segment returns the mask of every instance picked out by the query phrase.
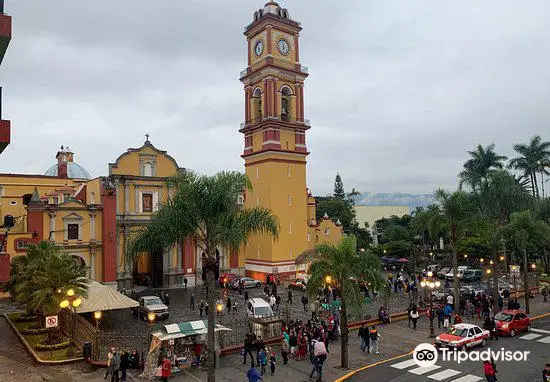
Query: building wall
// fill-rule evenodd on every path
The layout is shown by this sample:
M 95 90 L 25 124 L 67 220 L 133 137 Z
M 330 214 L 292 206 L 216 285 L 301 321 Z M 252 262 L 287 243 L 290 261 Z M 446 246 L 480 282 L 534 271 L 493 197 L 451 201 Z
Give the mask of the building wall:
M 380 219 L 384 218 L 388 218 L 392 216 L 396 216 L 401 217 L 405 215 L 410 213 L 410 208 L 407 206 L 364 206 L 353 206 L 356 213 L 356 219 L 360 226 L 364 227 L 365 222 L 368 223 L 369 229 L 371 232 L 375 222 Z

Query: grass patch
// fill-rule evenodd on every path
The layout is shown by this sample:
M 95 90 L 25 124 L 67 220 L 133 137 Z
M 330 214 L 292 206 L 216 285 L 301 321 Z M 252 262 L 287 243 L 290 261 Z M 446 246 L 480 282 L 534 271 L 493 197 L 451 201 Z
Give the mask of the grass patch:
M 51 352 L 49 351 L 35 351 L 39 358 L 44 361 L 48 361 L 52 360 L 57 361 L 66 360 L 74 357 L 67 357 L 67 352 L 68 348 L 64 348 L 66 349 L 55 350 Z M 12 313 L 7 315 L 10 320 L 19 332 L 21 335 L 21 331 L 27 328 L 36 324 L 34 321 L 26 322 L 17 322 L 16 320 L 21 313 Z M 34 349 L 36 344 L 48 338 L 48 334 L 30 335 L 26 335 L 22 334 L 23 337 L 28 344 Z

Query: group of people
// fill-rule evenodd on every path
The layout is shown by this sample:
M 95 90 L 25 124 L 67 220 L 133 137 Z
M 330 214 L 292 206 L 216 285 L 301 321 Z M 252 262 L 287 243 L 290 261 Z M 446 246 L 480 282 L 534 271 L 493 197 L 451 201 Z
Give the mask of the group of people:
M 121 352 L 117 352 L 113 346 L 107 354 L 107 368 L 104 379 L 106 380 L 110 374 L 111 378 L 111 382 L 126 381 L 127 373 L 127 369 L 137 369 L 139 366 L 139 362 L 140 356 L 136 349 L 133 349 L 132 353 L 125 351 Z
M 362 352 L 366 351 L 370 354 L 379 354 L 379 349 L 378 344 L 380 339 L 380 335 L 374 325 L 370 328 L 363 323 L 360 328 L 358 332 L 358 338 L 360 338 L 361 342 L 360 348 Z

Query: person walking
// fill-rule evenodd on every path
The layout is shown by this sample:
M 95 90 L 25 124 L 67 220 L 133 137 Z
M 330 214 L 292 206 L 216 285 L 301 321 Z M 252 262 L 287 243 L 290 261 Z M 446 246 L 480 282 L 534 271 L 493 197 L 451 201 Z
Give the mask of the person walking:
M 550 363 L 549 363 L 545 365 L 545 369 L 543 369 L 542 374 L 542 381 L 545 382 L 550 382 Z
M 251 359 L 251 367 L 255 366 L 254 365 L 254 358 L 252 353 L 253 341 L 252 333 L 248 333 L 245 335 L 244 344 L 243 365 L 246 364 L 247 355 L 249 354 Z
M 281 348 L 281 355 L 283 359 L 283 365 L 286 366 L 287 366 L 288 362 L 288 355 L 290 348 L 289 342 L 285 336 L 283 336 Z
M 256 382 L 262 379 L 262 377 L 254 367 L 255 366 L 251 366 L 247 373 L 247 377 L 249 382 Z
M 205 307 L 205 303 L 204 300 L 201 299 L 200 303 L 199 301 L 199 312 L 201 318 L 203 315 L 203 311 Z
M 169 378 L 171 375 L 171 369 L 172 369 L 170 361 L 167 356 L 165 356 L 161 366 L 161 381 L 166 382 L 167 382 Z
M 289 288 L 287 292 L 287 303 L 291 304 L 293 303 L 292 298 L 292 290 Z
M 365 326 L 364 322 L 359 330 L 358 337 L 360 337 L 361 341 L 361 346 L 360 348 L 364 354 L 365 350 L 370 353 L 370 349 L 369 332 L 368 327 L 365 327 Z
M 546 302 L 548 302 L 547 295 L 548 297 L 548 292 L 545 287 L 541 293 L 543 297 L 543 303 Z
M 193 293 L 190 298 L 190 302 L 189 307 L 191 310 L 194 310 L 195 306 L 195 294 Z
M 317 341 L 313 340 L 314 354 L 314 366 L 309 376 L 310 379 L 313 378 L 313 375 L 316 371 L 318 375 L 317 381 L 321 381 L 322 377 L 322 369 L 328 353 L 327 352 L 324 343 L 321 341 Z
M 184 286 L 184 290 L 187 291 L 187 287 L 188 281 L 186 277 L 184 276 L 183 282 Z
M 441 329 L 442 326 L 444 326 L 444 318 L 445 318 L 443 310 L 441 308 L 436 311 L 438 322 L 438 329 Z
M 112 371 L 111 382 L 118 382 L 119 380 L 119 372 L 121 360 L 119 355 L 116 351 L 113 355 L 112 362 Z
M 495 371 L 493 368 L 492 364 L 487 360 L 486 359 L 483 363 L 484 374 L 487 382 L 495 382 Z
M 193 350 L 195 358 L 195 364 L 197 368 L 200 368 L 201 366 L 200 360 L 201 361 L 202 348 L 201 344 L 197 342 L 197 343 L 194 344 L 194 348 Z
M 233 314 L 237 314 L 237 305 L 236 300 L 233 300 L 232 304 L 233 310 Z
M 112 360 L 115 352 L 115 348 L 113 346 L 108 353 L 107 356 L 107 368 L 104 379 L 106 380 L 109 375 L 113 375 L 113 369 Z
M 227 297 L 226 305 L 227 309 L 227 314 L 230 315 L 231 313 L 232 305 L 232 301 L 230 297 Z
M 269 360 L 270 362 L 270 368 L 271 376 L 273 376 L 275 372 L 276 364 L 276 356 L 275 352 L 272 352 Z
M 371 344 L 369 352 L 371 355 L 374 351 L 375 354 L 379 354 L 379 349 L 378 344 L 380 336 L 376 329 L 374 324 L 369 332 L 369 335 L 371 343 Z
M 413 306 L 412 310 L 410 314 L 410 317 L 412 321 L 413 326 L 413 330 L 416 330 L 417 326 L 417 322 L 419 317 L 419 314 L 416 307 Z
M 267 364 L 267 354 L 265 348 L 261 348 L 258 357 L 258 363 L 260 364 L 261 368 L 260 375 L 261 373 L 262 377 L 265 372 L 265 368 Z
M 408 327 L 410 330 L 411 326 L 412 320 L 411 314 L 413 307 L 413 303 L 411 302 L 407 310 L 408 320 Z
M 245 290 L 244 293 L 245 304 L 249 299 L 249 296 L 248 291 Z
M 125 382 L 126 380 L 127 374 L 127 370 L 129 366 L 130 362 L 129 360 L 130 358 L 130 354 L 126 351 L 124 351 L 121 356 L 120 361 L 121 381 Z

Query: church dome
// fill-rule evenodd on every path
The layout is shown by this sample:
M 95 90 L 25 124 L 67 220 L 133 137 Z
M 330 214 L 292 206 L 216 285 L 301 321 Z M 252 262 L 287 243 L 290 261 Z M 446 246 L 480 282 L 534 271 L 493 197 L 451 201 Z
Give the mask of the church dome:
M 67 162 L 67 177 L 73 179 L 91 179 L 91 176 L 88 171 L 81 166 L 74 162 Z M 58 164 L 54 164 L 48 169 L 44 175 L 49 176 L 58 176 L 59 166 Z
M 280 18 L 288 20 L 292 20 L 288 11 L 286 8 L 282 8 L 277 2 L 273 1 L 268 1 L 263 8 L 254 13 L 254 21 L 258 20 L 265 15 L 270 14 L 274 15 Z

